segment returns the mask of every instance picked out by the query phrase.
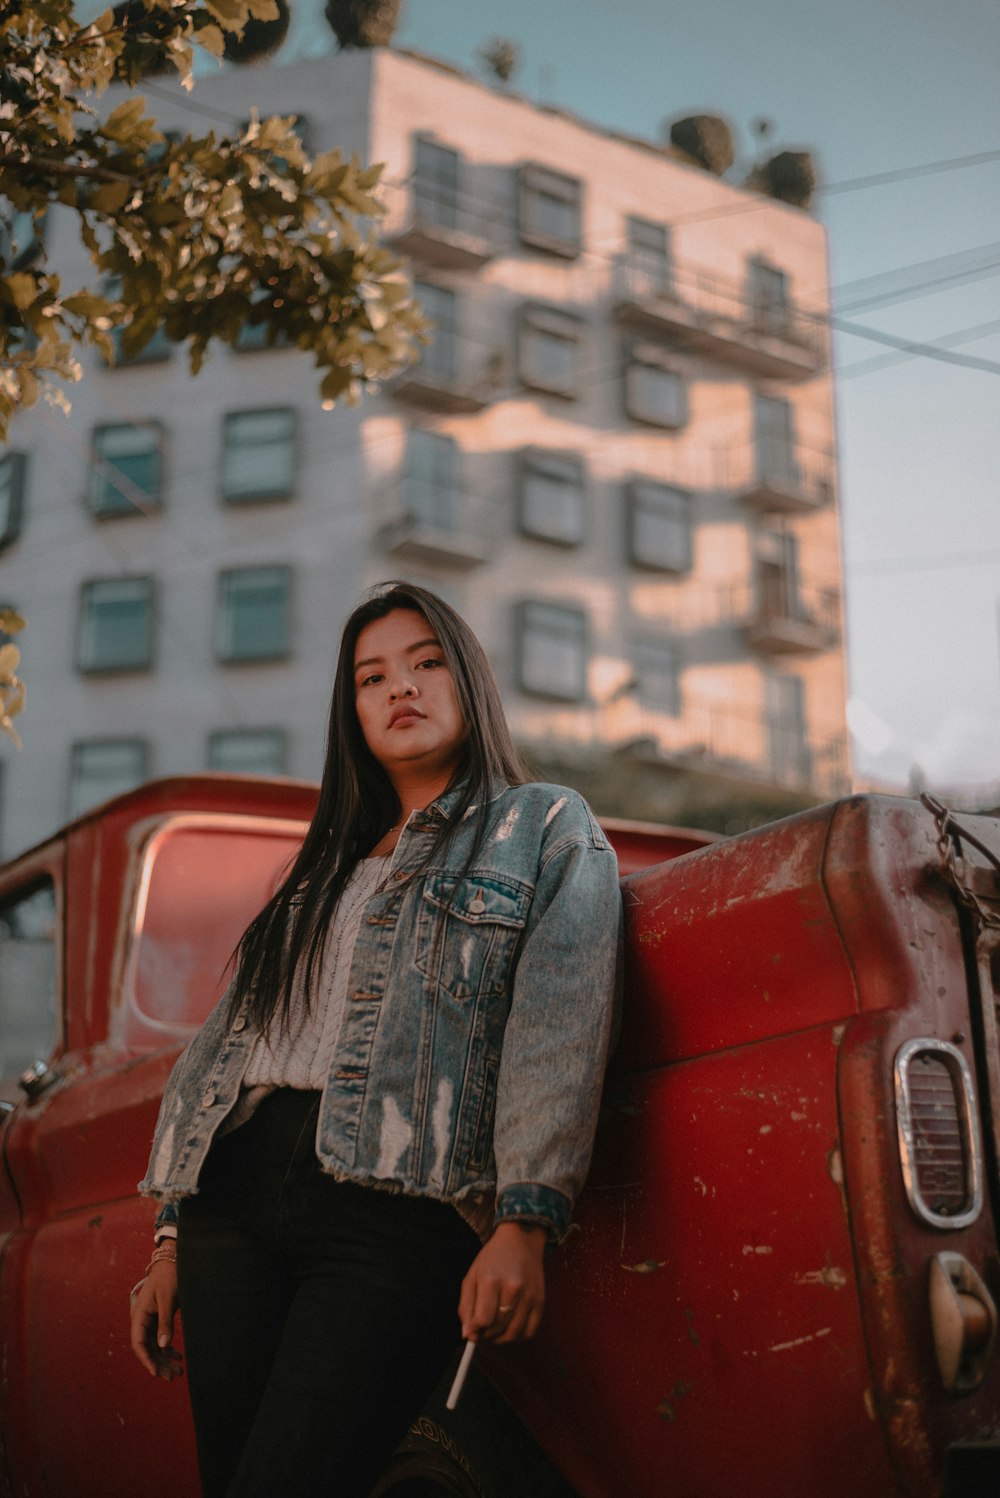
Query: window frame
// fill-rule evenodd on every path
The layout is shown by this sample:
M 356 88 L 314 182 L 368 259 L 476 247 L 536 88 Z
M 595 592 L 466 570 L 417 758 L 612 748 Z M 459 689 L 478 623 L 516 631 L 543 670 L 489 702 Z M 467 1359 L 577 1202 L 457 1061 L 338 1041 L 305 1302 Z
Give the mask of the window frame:
M 640 278 L 639 282 L 645 294 L 647 285 L 643 278 L 649 276 L 648 294 L 658 297 L 670 296 L 674 289 L 672 238 L 669 225 L 629 213 L 626 217 L 626 254 L 629 271 Z M 649 236 L 649 243 L 642 244 L 642 231 L 653 231 Z M 656 247 L 652 245 L 654 234 L 658 241 Z M 655 277 L 654 271 L 660 271 L 659 277 Z M 662 257 L 659 252 L 662 243 Z
M 582 455 L 572 451 L 529 446 L 520 451 L 517 462 L 516 491 L 516 520 L 518 533 L 524 537 L 567 549 L 585 545 L 588 529 L 588 507 L 587 468 Z M 527 507 L 527 484 L 532 473 L 545 476 L 575 492 L 577 499 L 577 527 L 574 536 L 560 535 L 531 525 Z
M 517 340 L 517 372 L 520 383 L 529 389 L 566 400 L 579 399 L 582 385 L 580 361 L 586 324 L 582 317 L 563 308 L 546 303 L 526 302 L 519 309 Z M 548 379 L 545 375 L 531 369 L 528 357 L 529 338 L 538 334 L 561 341 L 573 349 L 573 369 L 570 379 L 564 383 Z
M 560 171 L 541 163 L 532 161 L 522 164 L 518 171 L 517 216 L 518 235 L 521 243 L 565 259 L 577 259 L 583 251 L 583 237 L 584 183 L 582 179 Z M 546 197 L 570 206 L 575 215 L 575 232 L 570 235 L 555 234 L 531 222 L 531 203 L 540 197 Z
M 544 700 L 584 705 L 589 699 L 588 681 L 591 637 L 589 616 L 584 606 L 536 597 L 522 600 L 515 605 L 515 649 L 514 654 L 517 689 L 525 696 Z M 575 635 L 567 630 L 565 637 L 580 650 L 579 682 L 566 689 L 557 687 L 531 684 L 526 677 L 526 644 L 531 624 L 531 615 L 534 610 L 548 611 L 552 615 L 561 614 L 568 620 L 574 618 L 578 626 Z
M 674 641 L 646 634 L 635 638 L 632 651 L 636 683 L 636 696 L 641 707 L 646 711 L 659 713 L 674 717 L 683 717 L 683 691 L 682 687 L 683 657 L 681 649 Z M 643 654 L 657 651 L 670 657 L 673 669 L 666 701 L 643 688 Z
M 76 668 L 81 674 L 90 676 L 118 675 L 153 669 L 155 662 L 156 607 L 157 600 L 155 579 L 149 574 L 138 576 L 83 579 L 80 585 L 75 660 Z M 90 620 L 89 601 L 101 587 L 120 587 L 126 584 L 140 586 L 145 590 L 144 603 L 146 618 L 146 649 L 142 658 L 121 662 L 104 663 L 86 658 L 94 652 L 86 650 L 88 627 L 97 628 Z
M 402 472 L 402 500 L 405 519 L 415 527 L 444 535 L 459 536 L 465 531 L 465 499 L 462 477 L 463 450 L 452 434 L 421 426 L 408 428 Z M 413 503 L 413 487 L 417 479 L 426 477 L 415 472 L 415 454 L 422 444 L 428 453 L 447 455 L 439 466 L 436 461 L 430 467 L 429 494 L 446 498 L 446 511 L 435 513 L 433 503 L 427 510 Z
M 688 379 L 684 369 L 670 350 L 648 345 L 637 344 L 630 347 L 627 354 L 624 383 L 624 409 L 627 417 L 641 424 L 672 431 L 681 430 L 690 422 L 690 405 L 688 395 Z M 659 415 L 639 401 L 637 386 L 641 371 L 669 376 L 676 381 L 679 391 L 679 410 L 676 417 Z
M 0 495 L 4 497 L 5 511 L 0 517 L 0 552 L 15 543 L 21 536 L 24 524 L 27 480 L 29 469 L 29 454 L 20 450 L 9 450 L 0 456 Z M 5 486 L 2 476 L 5 470 L 9 470 L 9 476 Z
M 288 731 L 281 727 L 261 728 L 250 729 L 217 729 L 208 734 L 206 744 L 206 767 L 210 772 L 234 775 L 286 775 L 288 759 Z M 279 767 L 272 770 L 256 770 L 238 769 L 230 765 L 213 763 L 213 754 L 216 747 L 225 740 L 248 739 L 270 739 L 278 750 L 277 759 Z
M 444 144 L 429 134 L 418 133 L 413 136 L 412 151 L 411 210 L 414 222 L 451 233 L 460 232 L 463 161 L 463 155 L 458 149 Z M 448 184 L 442 179 L 421 173 L 421 152 L 435 153 L 442 158 L 450 158 L 454 168 L 452 181 Z
M 148 514 L 150 510 L 159 512 L 163 506 L 163 492 L 166 466 L 165 461 L 166 430 L 162 422 L 156 420 L 140 421 L 102 422 L 92 427 L 89 448 L 90 457 L 85 490 L 85 501 L 88 511 L 98 520 L 113 520 Z M 153 439 L 149 448 L 153 461 L 153 490 L 149 492 L 136 485 L 148 503 L 144 506 L 130 500 L 101 470 L 99 464 L 106 464 L 122 473 L 113 459 L 99 449 L 99 441 L 104 434 L 117 431 L 150 432 Z M 121 504 L 108 505 L 97 500 L 96 490 L 99 483 L 104 495 L 110 490 L 117 492 Z
M 220 569 L 217 578 L 216 615 L 214 634 L 214 647 L 215 659 L 219 664 L 240 666 L 248 664 L 265 665 L 289 660 L 292 653 L 294 570 L 290 563 L 257 563 Z M 284 640 L 281 647 L 273 652 L 248 654 L 235 654 L 225 646 L 227 597 L 227 590 L 233 579 L 250 574 L 267 572 L 283 575 L 285 582 L 283 630 Z
M 137 735 L 119 736 L 75 740 L 70 743 L 69 773 L 67 792 L 67 814 L 70 820 L 85 815 L 87 811 L 120 794 L 124 794 L 149 779 L 152 760 L 152 746 L 149 740 Z M 74 789 L 78 782 L 75 772 L 78 755 L 86 750 L 127 748 L 138 750 L 139 776 L 128 785 L 101 795 L 98 800 L 90 800 L 78 807 L 75 800 Z
M 791 294 L 791 280 L 787 270 L 760 255 L 749 258 L 749 292 L 748 301 L 751 321 L 755 331 L 782 336 L 787 335 L 793 323 L 793 302 Z M 772 293 L 778 287 L 781 294 L 776 299 Z
M 222 436 L 218 479 L 220 498 L 225 505 L 238 507 L 287 502 L 294 498 L 297 489 L 299 461 L 299 425 L 297 407 L 290 405 L 273 405 L 269 406 L 240 408 L 223 413 Z M 290 417 L 290 428 L 287 440 L 290 460 L 288 482 L 283 486 L 272 485 L 234 494 L 227 485 L 226 468 L 231 448 L 229 432 L 241 418 L 280 415 Z M 254 444 L 255 449 L 262 444 Z
M 680 576 L 690 573 L 694 563 L 694 521 L 692 492 L 684 487 L 664 480 L 642 476 L 630 479 L 626 486 L 626 555 L 630 565 L 644 571 L 670 574 Z M 638 542 L 638 522 L 641 510 L 654 511 L 660 515 L 667 513 L 668 505 L 660 502 L 668 499 L 680 502 L 683 508 L 685 546 L 682 559 L 676 563 L 651 559 L 641 554 Z

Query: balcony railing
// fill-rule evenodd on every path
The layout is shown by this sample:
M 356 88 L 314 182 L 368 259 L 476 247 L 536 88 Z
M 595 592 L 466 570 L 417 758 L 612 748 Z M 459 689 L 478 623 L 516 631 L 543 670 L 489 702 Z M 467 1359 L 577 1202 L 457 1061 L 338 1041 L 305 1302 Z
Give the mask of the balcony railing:
M 654 269 L 625 255 L 614 262 L 613 296 L 620 321 L 670 335 L 674 342 L 757 375 L 786 380 L 806 379 L 818 373 L 826 361 L 826 338 L 820 321 L 792 307 L 755 303 L 748 286 L 729 282 L 689 264 L 672 262 L 666 269 Z
M 510 716 L 517 741 L 530 750 L 533 745 L 542 753 L 584 754 L 589 758 L 609 751 L 651 766 L 691 770 L 819 796 L 837 796 L 850 791 L 846 727 L 804 722 L 723 701 L 694 700 L 685 692 L 680 715 L 674 715 L 643 703 L 636 695 L 626 694 L 601 707 L 554 708 L 549 702 L 543 711 L 512 704 Z
M 814 512 L 830 503 L 835 491 L 835 467 L 832 453 L 795 444 L 786 451 L 780 444 L 755 443 L 741 445 L 724 452 L 721 477 L 724 487 L 733 491 L 740 501 L 757 512 L 802 514 Z
M 493 403 L 501 392 L 506 364 L 501 348 L 486 348 L 452 332 L 437 330 L 418 362 L 405 370 L 389 387 L 398 399 L 423 410 L 455 414 L 473 414 Z
M 790 575 L 777 568 L 768 568 L 761 573 L 754 588 L 746 590 L 742 601 L 737 593 L 734 614 L 741 620 L 744 636 L 751 647 L 764 655 L 787 655 L 820 653 L 835 646 L 841 638 L 841 611 L 839 590 L 832 587 L 819 587 L 797 584 Z
M 393 246 L 421 263 L 454 270 L 474 270 L 486 263 L 497 253 L 498 229 L 498 209 L 475 202 L 466 194 L 440 183 L 416 177 L 399 191 L 394 217 L 397 227 L 389 229 L 386 238 Z
M 395 489 L 392 504 L 395 514 L 381 527 L 380 542 L 386 554 L 407 563 L 441 565 L 466 571 L 488 562 L 494 553 L 485 522 L 485 509 L 481 499 L 456 486 L 443 485 L 430 492 L 425 486 L 418 487 L 401 480 Z

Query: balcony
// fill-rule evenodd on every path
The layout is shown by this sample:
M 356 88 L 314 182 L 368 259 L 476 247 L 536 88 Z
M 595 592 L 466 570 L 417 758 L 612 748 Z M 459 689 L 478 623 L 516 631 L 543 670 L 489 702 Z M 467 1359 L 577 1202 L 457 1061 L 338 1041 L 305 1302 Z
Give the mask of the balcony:
M 473 414 L 484 409 L 499 398 L 505 369 L 505 360 L 501 348 L 482 349 L 455 333 L 438 329 L 431 344 L 425 349 L 419 362 L 409 367 L 387 387 L 397 399 L 420 410 L 446 414 Z
M 455 487 L 439 487 L 432 490 L 417 484 L 407 485 L 404 480 L 397 491 L 395 506 L 399 513 L 382 526 L 379 538 L 381 548 L 386 554 L 406 564 L 442 566 L 463 571 L 471 570 L 490 561 L 493 551 L 485 525 L 485 513 L 480 500 Z
M 400 226 L 386 234 L 387 242 L 394 248 L 424 265 L 448 270 L 475 271 L 492 259 L 497 252 L 496 210 L 477 205 L 465 194 L 443 183 L 423 180 L 417 176 L 405 190 Z
M 800 655 L 820 653 L 837 645 L 841 635 L 839 590 L 832 588 L 804 588 L 796 584 L 792 576 L 765 563 L 759 570 L 756 589 L 743 616 L 742 630 L 747 643 L 759 653 L 770 656 Z
M 813 797 L 842 795 L 850 788 L 847 760 L 847 735 L 843 724 L 803 719 L 799 714 L 769 711 L 764 704 L 728 699 L 715 700 L 684 691 L 680 713 L 675 715 L 643 702 L 637 693 L 624 694 L 599 707 L 560 707 L 511 704 L 511 724 L 518 742 L 543 757 L 566 757 L 595 764 L 608 752 L 625 762 L 659 771 L 727 781 L 751 794 L 756 786 Z
M 834 460 L 831 452 L 804 448 L 798 443 L 787 449 L 781 444 L 757 444 L 745 444 L 726 452 L 723 468 L 723 485 L 734 493 L 737 499 L 755 512 L 800 515 L 816 512 L 829 504 L 834 496 Z
M 653 270 L 625 256 L 616 260 L 613 275 L 613 294 L 616 314 L 621 324 L 668 336 L 673 343 L 760 377 L 791 381 L 811 378 L 824 367 L 826 358 L 824 330 L 819 322 L 792 307 L 756 304 L 747 287 L 729 282 L 690 265 L 671 263 L 669 270 Z

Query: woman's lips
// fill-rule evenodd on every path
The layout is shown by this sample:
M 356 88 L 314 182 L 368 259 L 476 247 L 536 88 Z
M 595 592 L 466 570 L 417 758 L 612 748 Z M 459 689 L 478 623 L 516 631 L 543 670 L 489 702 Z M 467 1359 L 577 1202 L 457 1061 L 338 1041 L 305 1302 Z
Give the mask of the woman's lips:
M 390 728 L 400 725 L 424 720 L 425 715 L 414 708 L 405 708 L 396 710 L 390 717 L 389 724 Z

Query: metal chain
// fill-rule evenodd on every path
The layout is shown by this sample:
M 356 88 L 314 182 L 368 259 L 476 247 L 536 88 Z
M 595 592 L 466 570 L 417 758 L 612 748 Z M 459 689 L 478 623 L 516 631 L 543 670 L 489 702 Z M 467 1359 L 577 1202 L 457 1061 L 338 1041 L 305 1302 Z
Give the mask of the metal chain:
M 1000 929 L 1000 912 L 987 909 L 978 896 L 963 881 L 957 869 L 956 857 L 959 842 L 963 840 L 976 847 L 1000 873 L 1000 860 L 995 853 L 956 820 L 950 810 L 934 796 L 926 792 L 920 795 L 920 801 L 933 816 L 938 829 L 937 846 L 944 876 L 954 889 L 959 901 L 973 913 L 984 928 Z

